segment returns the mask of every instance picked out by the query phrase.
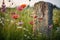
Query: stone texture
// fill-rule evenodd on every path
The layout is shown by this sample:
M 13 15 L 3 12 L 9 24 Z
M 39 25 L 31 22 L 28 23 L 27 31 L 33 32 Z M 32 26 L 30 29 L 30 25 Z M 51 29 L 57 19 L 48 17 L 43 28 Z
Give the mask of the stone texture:
M 53 22 L 52 18 L 53 14 L 53 4 L 52 4 L 48 2 L 41 1 L 37 3 L 35 3 L 34 8 L 34 13 L 35 13 L 37 17 L 35 21 L 34 20 L 35 23 L 33 27 L 34 28 L 35 27 L 34 31 L 35 30 L 34 32 L 39 31 L 37 32 L 45 33 L 49 32 L 47 33 L 49 34 L 51 30 L 49 28 L 50 24 L 51 26 Z

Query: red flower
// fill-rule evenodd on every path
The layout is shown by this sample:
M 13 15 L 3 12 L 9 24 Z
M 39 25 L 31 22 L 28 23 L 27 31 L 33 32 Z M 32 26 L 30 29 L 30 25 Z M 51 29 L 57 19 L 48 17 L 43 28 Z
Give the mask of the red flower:
M 37 16 L 34 16 L 34 18 L 37 18 Z
M 22 11 L 26 6 L 26 4 L 23 4 L 19 6 L 18 5 L 17 10 Z
M 24 8 L 26 7 L 26 4 L 22 4 L 21 7 Z
M 11 16 L 13 17 L 11 18 L 15 19 L 19 18 L 19 15 L 15 14 Z
M 33 25 L 35 23 L 32 21 L 30 21 L 30 24 Z

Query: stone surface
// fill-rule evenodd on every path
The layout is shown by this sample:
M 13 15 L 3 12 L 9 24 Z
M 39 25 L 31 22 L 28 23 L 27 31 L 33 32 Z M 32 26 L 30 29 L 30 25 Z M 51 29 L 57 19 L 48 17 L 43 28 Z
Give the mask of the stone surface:
M 34 7 L 34 11 L 37 17 L 35 21 L 35 26 L 32 26 L 36 28 L 34 29 L 36 33 L 36 31 L 43 33 L 47 33 L 48 31 L 48 35 L 49 34 L 51 30 L 49 28 L 50 24 L 51 26 L 53 22 L 52 18 L 53 16 L 53 4 L 52 4 L 48 2 L 41 1 L 37 3 L 35 3 Z

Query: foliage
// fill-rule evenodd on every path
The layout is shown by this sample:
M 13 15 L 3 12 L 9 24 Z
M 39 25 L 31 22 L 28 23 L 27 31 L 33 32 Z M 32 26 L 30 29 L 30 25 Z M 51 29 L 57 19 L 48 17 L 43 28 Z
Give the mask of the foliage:
M 60 31 L 56 31 L 57 29 L 57 27 L 60 27 L 60 21 L 59 22 L 60 18 L 60 10 L 54 9 L 53 16 L 53 24 L 54 24 L 51 34 L 50 38 L 49 39 L 46 35 L 39 32 L 37 35 L 34 35 L 32 30 L 33 26 L 33 25 L 30 24 L 30 21 L 34 19 L 33 18 L 29 16 L 32 14 L 33 9 L 31 8 L 26 8 L 21 11 L 16 10 L 16 8 L 12 8 L 11 10 L 11 8 L 7 8 L 5 14 L 4 12 L 4 16 L 3 13 L 0 12 L 0 16 L 1 16 L 0 18 L 2 18 L 2 17 L 6 19 L 2 20 L 4 21 L 4 23 L 3 27 L 1 23 L 0 26 L 0 36 L 1 34 L 0 39 L 3 40 L 59 40 L 60 34 L 59 33 Z M 19 18 L 15 19 L 11 18 L 11 13 L 14 12 L 19 15 Z M 24 23 L 22 25 L 18 25 L 18 21 L 19 22 L 22 21 Z M 57 25 L 57 26 L 56 27 L 56 25 Z M 58 26 L 58 25 L 59 25 L 59 26 Z

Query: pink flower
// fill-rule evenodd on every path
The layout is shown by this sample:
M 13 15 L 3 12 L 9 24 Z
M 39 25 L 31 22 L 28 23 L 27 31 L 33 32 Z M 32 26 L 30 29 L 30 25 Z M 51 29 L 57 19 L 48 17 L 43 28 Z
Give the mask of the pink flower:
M 26 6 L 26 4 L 23 4 L 17 7 L 18 12 L 19 11 L 22 11 Z
M 17 9 L 18 11 L 22 11 L 24 9 L 22 7 L 18 6 Z

